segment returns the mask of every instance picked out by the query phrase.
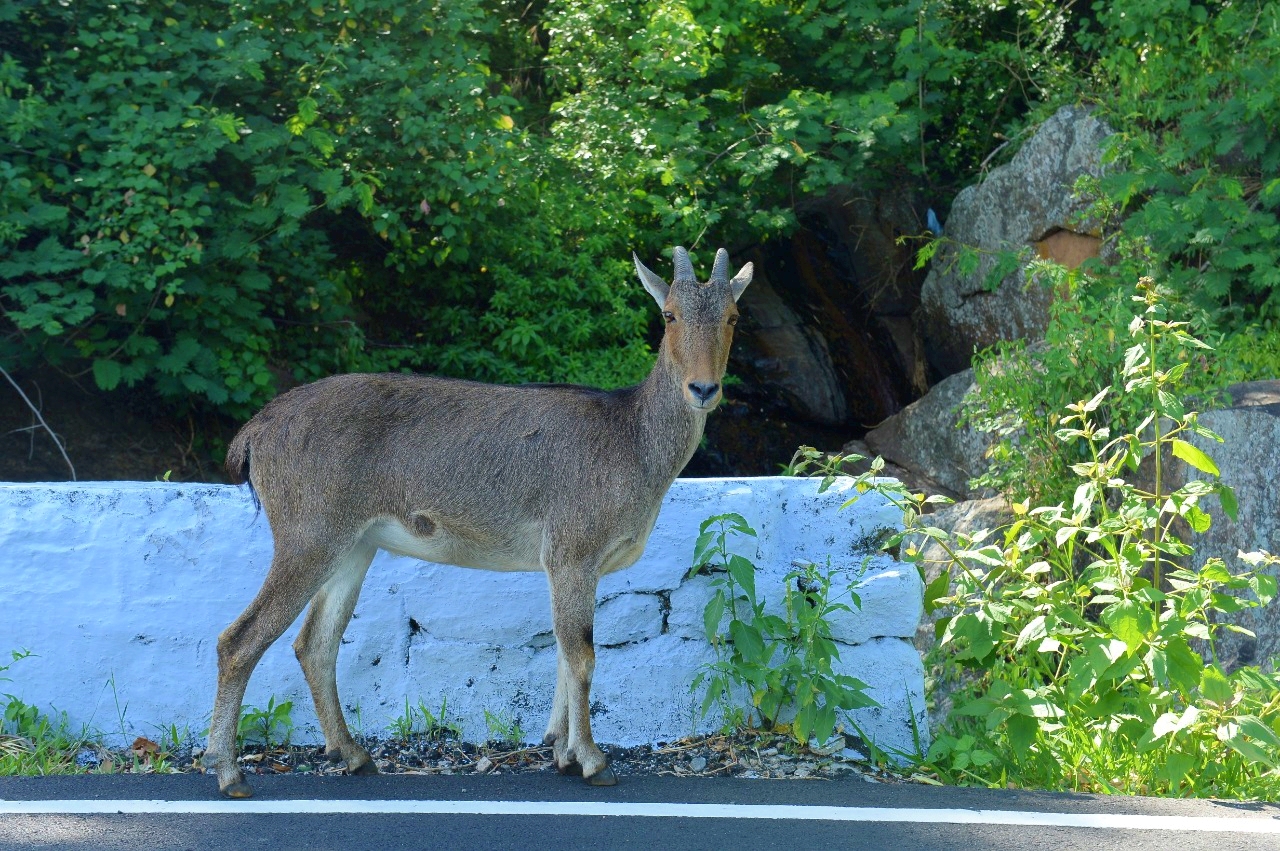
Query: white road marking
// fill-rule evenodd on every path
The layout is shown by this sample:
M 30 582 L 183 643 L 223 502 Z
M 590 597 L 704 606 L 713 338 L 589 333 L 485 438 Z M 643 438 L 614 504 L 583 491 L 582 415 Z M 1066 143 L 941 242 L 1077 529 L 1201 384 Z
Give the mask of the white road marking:
M 1280 834 L 1280 819 L 1244 815 L 1230 818 L 1094 813 L 1065 813 L 1026 811 L 777 805 L 648 803 L 391 800 L 250 800 L 246 801 L 78 800 L 24 801 L 0 800 L 0 815 L 137 814 L 433 814 L 766 819 L 854 822 L 969 824 L 1232 833 Z

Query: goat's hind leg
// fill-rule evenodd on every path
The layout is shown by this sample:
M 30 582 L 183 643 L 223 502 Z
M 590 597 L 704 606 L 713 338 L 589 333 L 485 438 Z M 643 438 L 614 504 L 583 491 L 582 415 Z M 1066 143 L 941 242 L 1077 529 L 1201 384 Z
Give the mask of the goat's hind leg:
M 348 774 L 378 774 L 378 769 L 367 750 L 355 742 L 345 721 L 337 689 L 336 674 L 336 661 L 343 633 L 349 622 L 359 596 L 361 587 L 376 548 L 363 544 L 359 544 L 339 560 L 337 569 L 312 600 L 301 630 L 294 644 L 294 650 L 309 685 L 326 745 L 326 754 L 330 760 L 346 762 Z
M 324 582 L 335 563 L 330 552 L 289 548 L 277 540 L 271 568 L 255 598 L 236 620 L 221 633 L 217 641 L 218 681 L 207 746 L 202 762 L 204 769 L 216 773 L 220 792 L 228 797 L 245 798 L 253 794 L 238 765 L 236 740 L 243 699 L 252 672 L 267 649 L 297 617 L 307 602 Z

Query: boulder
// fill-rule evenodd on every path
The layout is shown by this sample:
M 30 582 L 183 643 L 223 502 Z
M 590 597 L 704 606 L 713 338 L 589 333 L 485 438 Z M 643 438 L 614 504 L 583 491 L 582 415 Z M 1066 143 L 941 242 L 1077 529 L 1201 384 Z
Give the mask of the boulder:
M 967 369 L 940 381 L 925 395 L 867 433 L 864 440 L 871 453 L 882 456 L 887 461 L 941 486 L 940 494 L 957 498 L 987 495 L 970 490 L 968 481 L 985 470 L 985 454 L 992 442 L 991 436 L 967 426 L 959 427 L 959 410 L 961 402 L 974 384 L 973 370 Z
M 1280 445 L 1280 380 L 1245 382 L 1229 388 L 1232 406 L 1200 414 L 1199 423 L 1224 438 L 1222 444 L 1198 436 L 1192 440 L 1217 463 L 1222 481 L 1234 489 L 1239 509 L 1235 522 L 1226 517 L 1215 499 L 1205 506 L 1213 522 L 1208 531 L 1192 538 L 1197 565 L 1211 557 L 1220 556 L 1234 573 L 1245 569 L 1236 552 L 1262 550 L 1280 555 L 1280 471 L 1277 467 L 1276 446 Z M 1263 608 L 1247 609 L 1230 616 L 1229 621 L 1253 631 L 1257 638 L 1220 630 L 1216 649 L 1219 660 L 1230 669 L 1244 665 L 1257 665 L 1275 671 L 1280 653 L 1280 601 Z M 1274 566 L 1264 569 L 1275 577 L 1278 569 Z M 1199 471 L 1187 470 L 1194 477 L 1205 478 Z
M 1101 175 L 1102 142 L 1113 131 L 1085 107 L 1064 107 L 1047 120 L 1007 164 L 993 169 L 984 181 L 959 192 L 945 224 L 946 240 L 936 255 L 922 289 L 918 322 L 930 364 L 940 374 L 949 375 L 968 367 L 973 352 L 1002 340 L 1040 337 L 1045 330 L 1052 292 L 1027 280 L 1024 263 L 1038 254 L 1074 267 L 1098 252 L 1101 242 L 1093 224 L 1077 222 L 1086 205 L 1072 191 L 1076 180 L 1084 174 Z M 987 285 L 1003 252 L 1019 252 L 1026 259 L 992 286 Z M 981 251 L 977 269 L 966 275 L 957 261 L 960 245 Z
M 826 341 L 820 333 L 804 320 L 783 300 L 762 264 L 757 263 L 748 308 L 744 310 L 737 343 L 732 355 L 734 372 L 752 385 L 754 389 L 780 401 L 792 414 L 809 421 L 829 425 L 843 424 L 848 417 L 848 405 Z
M 928 495 L 942 495 L 953 499 L 957 496 L 943 485 L 924 474 L 906 468 L 886 459 L 879 475 L 896 479 L 912 492 L 922 492 Z M 846 475 L 855 476 L 860 475 L 870 470 L 872 460 L 876 455 L 863 440 L 855 439 L 844 443 L 839 454 L 846 456 L 861 456 L 860 461 L 849 458 L 842 463 L 842 470 Z

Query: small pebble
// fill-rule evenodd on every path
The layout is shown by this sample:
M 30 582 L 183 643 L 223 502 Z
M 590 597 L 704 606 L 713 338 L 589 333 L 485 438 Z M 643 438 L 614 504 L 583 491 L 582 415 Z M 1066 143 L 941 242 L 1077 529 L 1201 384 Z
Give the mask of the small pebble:
M 489 772 L 493 766 L 493 762 L 486 756 L 480 759 L 476 764 L 474 769 L 476 773 L 481 773 L 481 774 Z
M 847 747 L 844 736 L 839 734 L 834 735 L 825 742 L 819 745 L 816 739 L 809 741 L 809 750 L 814 753 L 824 756 L 831 756 Z
M 697 756 L 692 759 L 690 763 L 691 769 L 696 772 L 701 772 L 707 767 L 707 759 L 701 756 Z

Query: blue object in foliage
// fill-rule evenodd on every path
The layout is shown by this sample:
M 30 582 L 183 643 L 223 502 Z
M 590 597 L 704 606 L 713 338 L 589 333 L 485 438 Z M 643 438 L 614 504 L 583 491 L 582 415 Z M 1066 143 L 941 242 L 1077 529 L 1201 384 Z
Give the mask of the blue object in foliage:
M 936 237 L 943 237 L 943 228 L 939 221 L 935 212 L 931 207 L 927 211 L 926 221 L 927 227 Z

